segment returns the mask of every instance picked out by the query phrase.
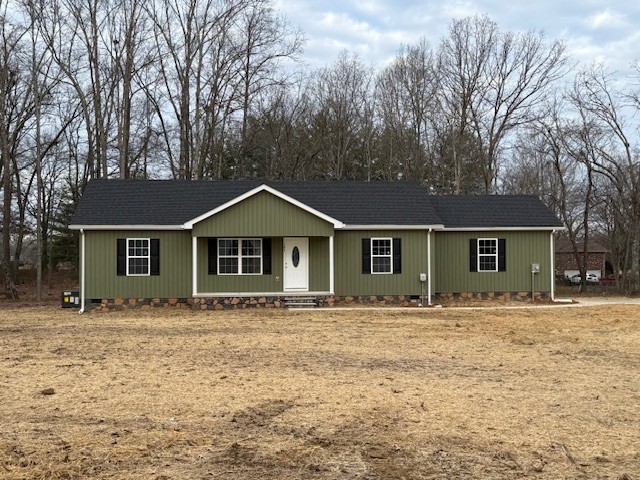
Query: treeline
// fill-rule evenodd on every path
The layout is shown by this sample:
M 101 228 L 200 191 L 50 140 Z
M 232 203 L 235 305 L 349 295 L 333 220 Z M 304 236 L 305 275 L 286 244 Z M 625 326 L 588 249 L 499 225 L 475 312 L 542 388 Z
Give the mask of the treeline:
M 615 270 L 621 272 L 628 288 L 637 280 L 640 252 L 640 188 L 637 131 L 638 96 L 633 83 L 618 83 L 602 67 L 577 65 L 568 57 L 564 43 L 537 32 L 507 33 L 486 16 L 451 21 L 447 34 L 433 45 L 424 40 L 400 47 L 390 64 L 375 68 L 346 51 L 331 64 L 314 71 L 303 64 L 304 33 L 292 27 L 268 0 L 6 0 L 0 3 L 0 170 L 2 198 L 2 259 L 6 294 L 14 297 L 17 266 L 27 242 L 35 242 L 40 287 L 43 265 L 51 271 L 60 260 L 76 261 L 76 246 L 65 225 L 90 178 L 273 179 L 303 179 L 414 180 L 433 193 L 530 193 L 539 195 L 565 222 L 579 258 L 579 242 L 595 235 L 608 239 Z

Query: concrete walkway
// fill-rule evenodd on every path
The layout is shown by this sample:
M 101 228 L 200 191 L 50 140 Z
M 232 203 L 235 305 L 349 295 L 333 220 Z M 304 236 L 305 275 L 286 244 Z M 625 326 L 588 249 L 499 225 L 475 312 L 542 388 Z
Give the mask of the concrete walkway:
M 440 307 L 435 303 L 433 308 L 399 307 L 389 307 L 385 306 L 381 307 L 372 306 L 354 307 L 338 307 L 316 308 L 310 310 L 315 311 L 321 310 L 334 311 L 343 311 L 374 310 L 397 311 L 426 310 L 475 310 L 498 309 L 519 309 L 542 308 L 572 308 L 589 307 L 607 305 L 636 305 L 640 306 L 640 297 L 566 297 L 564 298 L 557 298 L 553 304 L 547 303 L 533 304 L 525 302 L 517 305 L 512 304 L 508 305 L 504 305 L 497 302 L 487 303 L 487 305 L 453 306 Z M 309 309 L 289 309 L 300 311 Z
M 589 306 L 612 305 L 640 305 L 640 297 L 576 297 L 572 299 L 577 303 L 567 304 L 573 306 Z

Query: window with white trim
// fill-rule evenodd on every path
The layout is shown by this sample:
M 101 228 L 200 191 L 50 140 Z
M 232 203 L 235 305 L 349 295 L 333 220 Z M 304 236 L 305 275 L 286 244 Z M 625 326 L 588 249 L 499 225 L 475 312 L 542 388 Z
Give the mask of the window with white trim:
M 477 241 L 477 271 L 482 272 L 494 272 L 498 271 L 498 238 L 479 238 Z
M 127 276 L 146 276 L 150 275 L 150 238 L 127 238 Z
M 218 274 L 225 275 L 258 275 L 262 274 L 262 239 L 257 238 L 251 239 L 218 239 Z
M 371 274 L 380 274 L 393 273 L 393 256 L 392 247 L 393 243 L 392 238 L 371 238 Z

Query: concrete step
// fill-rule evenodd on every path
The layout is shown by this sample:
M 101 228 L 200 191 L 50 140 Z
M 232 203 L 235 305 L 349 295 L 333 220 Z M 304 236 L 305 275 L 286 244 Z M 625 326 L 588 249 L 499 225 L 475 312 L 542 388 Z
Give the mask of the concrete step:
M 288 308 L 315 308 L 317 305 L 317 299 L 314 297 L 284 297 L 284 305 Z

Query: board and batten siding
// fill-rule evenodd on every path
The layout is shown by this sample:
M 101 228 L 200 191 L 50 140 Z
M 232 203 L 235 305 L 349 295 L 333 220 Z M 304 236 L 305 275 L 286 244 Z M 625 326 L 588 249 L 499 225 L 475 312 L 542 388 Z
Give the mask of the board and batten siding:
M 435 262 L 433 266 L 434 280 L 433 291 L 437 293 L 488 292 L 531 292 L 531 264 L 540 263 L 540 273 L 535 276 L 535 290 L 545 292 L 551 291 L 550 240 L 550 231 L 532 231 L 458 232 L 439 232 L 434 233 L 435 247 L 434 252 Z M 469 241 L 473 238 L 506 238 L 506 272 L 470 272 L 469 249 Z
M 322 219 L 268 192 L 262 191 L 194 225 L 192 235 L 199 237 L 306 237 L 329 236 L 333 235 L 333 225 Z
M 310 260 L 309 267 L 309 287 L 310 291 L 329 291 L 329 239 L 326 237 L 313 237 L 309 239 Z
M 335 237 L 335 295 L 342 296 L 390 295 L 421 295 L 421 283 L 419 279 L 419 273 L 427 273 L 427 231 L 419 230 L 337 230 Z M 362 274 L 362 238 L 401 238 L 402 258 L 402 274 Z
M 191 234 L 186 231 L 85 231 L 85 257 L 86 261 L 85 278 L 86 299 L 121 298 L 165 298 L 174 297 L 183 298 L 191 296 Z M 117 276 L 117 242 L 118 238 L 160 238 L 160 276 Z
M 205 294 L 240 293 L 244 292 L 255 293 L 274 293 L 283 292 L 283 237 L 272 237 L 271 242 L 272 248 L 271 257 L 272 267 L 271 274 L 265 275 L 208 275 L 208 238 L 198 238 L 198 272 L 197 279 L 198 293 Z M 325 237 L 310 237 L 309 242 L 309 290 L 317 292 L 327 292 L 329 288 L 329 240 Z

